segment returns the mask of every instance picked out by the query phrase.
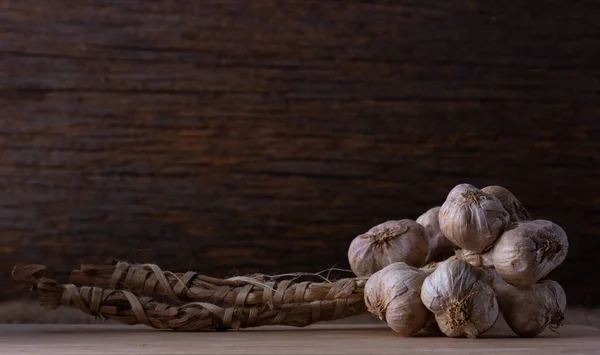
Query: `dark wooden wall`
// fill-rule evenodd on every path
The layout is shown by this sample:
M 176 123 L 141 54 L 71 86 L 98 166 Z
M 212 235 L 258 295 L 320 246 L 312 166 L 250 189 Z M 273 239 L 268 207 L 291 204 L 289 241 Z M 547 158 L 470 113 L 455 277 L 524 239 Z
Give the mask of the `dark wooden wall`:
M 168 269 L 193 269 L 219 277 L 230 273 L 316 271 L 333 266 L 347 268 L 346 251 L 352 238 L 377 223 L 396 218 L 415 218 L 429 207 L 441 204 L 451 187 L 465 181 L 481 187 L 498 183 L 511 189 L 537 218 L 551 219 L 565 228 L 572 244 L 567 261 L 551 275 L 566 287 L 571 304 L 600 304 L 600 279 L 594 271 L 600 248 L 600 1 L 591 1 L 333 1 L 252 1 L 242 0 L 212 1 L 6 0 L 0 13 L 0 286 L 4 299 L 21 293 L 8 274 L 14 262 L 29 261 L 48 264 L 63 275 L 81 262 L 113 257 L 157 262 Z

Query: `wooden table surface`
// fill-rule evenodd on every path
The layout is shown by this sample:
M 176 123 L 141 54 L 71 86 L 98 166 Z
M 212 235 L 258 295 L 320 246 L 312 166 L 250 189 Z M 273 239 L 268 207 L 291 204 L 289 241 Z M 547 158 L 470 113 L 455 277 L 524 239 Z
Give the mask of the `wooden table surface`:
M 336 354 L 460 354 L 483 353 L 487 355 L 502 354 L 600 354 L 600 329 L 582 326 L 566 326 L 561 328 L 559 336 L 549 331 L 536 338 L 518 338 L 505 329 L 494 329 L 485 338 L 473 339 L 453 339 L 444 337 L 420 336 L 409 338 L 399 337 L 383 325 L 319 325 L 302 328 L 267 327 L 236 332 L 220 332 L 190 333 L 154 330 L 142 327 L 130 327 L 118 325 L 0 325 L 0 351 L 1 355 L 26 354 L 55 355 L 126 354 L 213 354 Z

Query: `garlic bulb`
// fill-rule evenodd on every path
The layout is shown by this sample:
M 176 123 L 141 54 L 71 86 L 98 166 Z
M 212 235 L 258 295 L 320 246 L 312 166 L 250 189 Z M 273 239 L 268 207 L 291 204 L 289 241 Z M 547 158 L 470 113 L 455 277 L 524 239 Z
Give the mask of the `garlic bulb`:
M 388 221 L 374 227 L 365 233 L 358 236 L 351 242 L 348 252 L 349 263 L 353 272 L 358 276 L 369 276 L 389 265 L 395 262 L 404 262 L 411 266 L 419 267 L 425 264 L 425 260 L 428 253 L 428 245 L 425 236 L 425 228 L 412 220 L 404 219 L 402 220 Z
M 566 308 L 567 302 L 565 291 L 558 282 L 551 280 L 544 280 L 539 283 L 534 285 L 534 290 L 543 300 L 543 302 L 549 314 L 548 322 L 551 329 L 554 330 L 560 326 L 561 326 L 564 319 L 564 313 Z
M 529 289 L 519 289 L 504 282 L 500 277 L 496 277 L 493 286 L 502 315 L 509 327 L 518 335 L 524 337 L 532 337 L 538 335 L 547 327 L 549 318 L 549 311 L 545 304 L 544 300 L 534 291 Z
M 530 214 L 520 201 L 507 189 L 501 186 L 487 186 L 482 189 L 483 192 L 490 194 L 496 197 L 502 204 L 504 208 L 509 214 L 510 218 L 510 222 L 514 222 L 531 220 Z
M 496 270 L 505 281 L 514 286 L 521 288 L 530 288 L 536 282 L 545 276 L 565 260 L 568 250 L 568 244 L 567 235 L 561 227 L 547 220 L 536 220 L 534 221 L 518 222 L 510 224 L 494 246 L 492 252 L 493 263 Z
M 458 247 L 447 238 L 440 229 L 439 220 L 439 211 L 441 207 L 435 207 L 430 209 L 416 219 L 416 222 L 422 225 L 425 229 L 425 235 L 429 245 L 429 253 L 427 257 L 427 262 L 437 261 L 441 261 L 454 254 L 454 249 Z
M 505 282 L 493 268 L 488 271 L 493 282 L 493 286 L 496 293 L 501 312 L 506 322 L 513 331 L 520 336 L 525 337 L 532 337 L 538 335 L 548 327 L 554 329 L 561 325 L 564 315 L 564 311 L 566 307 L 566 298 L 563 288 L 555 281 L 543 281 L 534 285 L 533 289 L 523 289 L 517 288 Z
M 502 232 L 509 219 L 509 215 L 497 198 L 468 184 L 460 184 L 453 188 L 448 195 L 439 212 L 439 222 L 441 230 L 447 238 L 461 248 L 480 253 L 492 245 Z
M 409 336 L 419 331 L 425 326 L 429 312 L 422 303 L 420 297 L 421 288 L 424 278 L 429 274 L 402 262 L 398 262 L 389 265 L 370 276 L 365 285 L 364 294 L 365 303 L 369 311 L 387 323 L 391 329 L 403 336 Z
M 426 307 L 434 313 L 438 325 L 443 333 L 451 337 L 459 337 L 463 336 L 474 338 L 489 330 L 495 323 L 499 314 L 499 309 L 489 276 L 484 270 L 476 268 L 461 260 L 450 260 L 439 263 L 435 271 L 424 280 L 421 292 L 421 299 Z

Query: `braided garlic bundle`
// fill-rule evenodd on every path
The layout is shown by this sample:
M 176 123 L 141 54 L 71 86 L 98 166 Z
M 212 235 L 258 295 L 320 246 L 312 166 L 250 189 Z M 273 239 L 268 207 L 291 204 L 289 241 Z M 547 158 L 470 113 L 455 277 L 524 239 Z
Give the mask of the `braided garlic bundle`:
M 536 336 L 547 328 L 554 329 L 562 323 L 567 297 L 557 281 L 539 281 L 565 260 L 569 246 L 566 234 L 561 227 L 547 220 L 532 220 L 529 213 L 510 191 L 500 186 L 489 186 L 480 190 L 469 184 L 459 184 L 451 190 L 442 206 L 430 209 L 414 221 L 406 219 L 385 222 L 354 238 L 347 252 L 351 268 L 358 277 L 324 282 L 313 282 L 258 275 L 218 279 L 191 272 L 177 274 L 161 270 L 156 264 L 134 265 L 122 262 L 106 266 L 87 265 L 72 273 L 71 281 L 83 287 L 57 284 L 44 267 L 37 265 L 15 268 L 14 278 L 35 283 L 41 303 L 49 307 L 74 306 L 88 313 L 118 320 L 130 324 L 140 323 L 159 328 L 194 330 L 233 329 L 274 324 L 298 326 L 357 315 L 368 311 L 376 315 L 402 336 L 410 336 L 422 330 L 438 330 L 450 337 L 478 337 L 492 328 L 501 312 L 513 331 L 520 336 Z M 159 303 L 143 295 L 162 294 L 183 305 L 177 307 Z

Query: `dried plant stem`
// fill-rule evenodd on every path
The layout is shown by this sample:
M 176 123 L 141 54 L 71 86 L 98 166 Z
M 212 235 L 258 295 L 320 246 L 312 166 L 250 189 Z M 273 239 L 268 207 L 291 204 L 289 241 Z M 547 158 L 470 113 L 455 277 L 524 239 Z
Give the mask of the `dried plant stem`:
M 80 269 L 72 271 L 70 280 L 73 284 L 127 290 L 133 293 L 142 295 L 157 294 L 165 295 L 176 301 L 185 302 L 196 301 L 200 302 L 223 303 L 237 307 L 252 307 L 262 305 L 266 305 L 270 307 L 279 307 L 291 303 L 308 303 L 318 301 L 329 301 L 345 299 L 351 301 L 363 299 L 364 286 L 368 278 L 347 278 L 329 282 L 311 282 L 307 281 L 297 282 L 293 280 L 282 280 L 264 275 L 250 276 L 241 276 L 225 279 L 212 278 L 191 271 L 184 273 L 176 273 L 161 270 L 156 264 L 130 264 L 126 262 L 120 262 L 110 265 L 82 265 Z
M 86 313 L 106 319 L 112 319 L 125 324 L 144 324 L 154 328 L 195 331 L 235 329 L 268 325 L 283 325 L 301 327 L 320 321 L 327 321 L 359 314 L 366 312 L 363 300 L 358 298 L 352 299 L 346 298 L 299 303 L 290 303 L 270 309 L 264 305 L 257 307 L 221 307 L 211 303 L 201 302 L 193 302 L 177 307 L 158 302 L 148 297 L 139 297 L 128 291 L 85 286 L 81 288 L 71 284 L 62 285 L 52 279 L 46 267 L 42 265 L 24 265 L 13 268 L 13 276 L 16 280 L 29 281 L 34 285 L 33 289 L 37 290 L 39 303 L 47 309 L 54 309 L 63 306 L 75 307 Z

